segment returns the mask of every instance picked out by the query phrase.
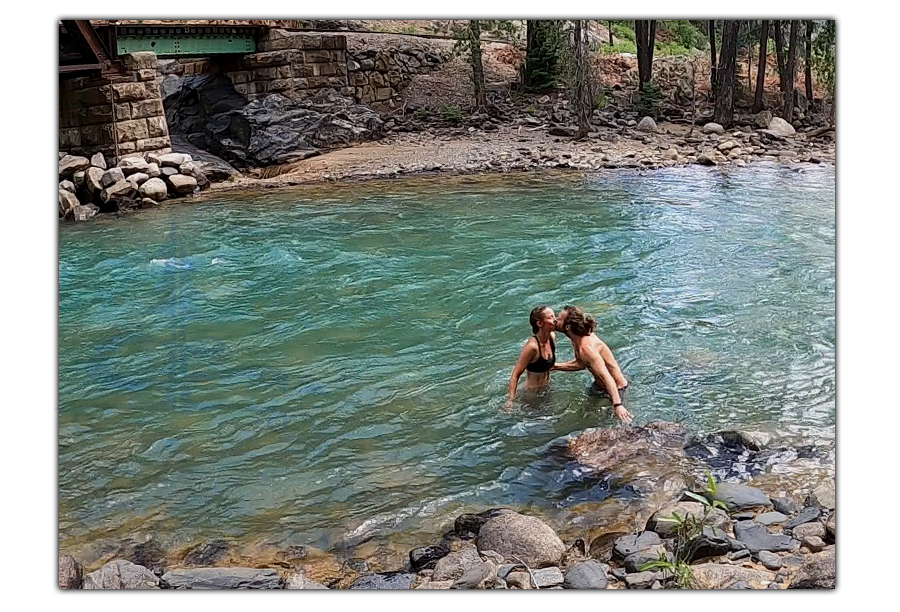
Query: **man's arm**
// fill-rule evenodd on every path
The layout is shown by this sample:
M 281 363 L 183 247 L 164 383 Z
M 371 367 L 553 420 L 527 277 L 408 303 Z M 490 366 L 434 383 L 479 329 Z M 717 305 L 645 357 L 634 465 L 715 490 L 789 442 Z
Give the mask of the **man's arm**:
M 588 370 L 591 372 L 597 381 L 602 383 L 606 389 L 607 393 L 613 402 L 614 412 L 619 419 L 626 423 L 630 423 L 632 420 L 630 413 L 625 409 L 620 396 L 614 379 L 607 368 L 603 359 L 596 350 L 590 350 L 586 356 L 582 350 L 582 357 Z
M 580 371 L 585 369 L 585 365 L 580 361 L 576 359 L 572 359 L 572 360 L 565 362 L 555 364 L 551 369 L 553 371 L 560 371 L 567 372 Z

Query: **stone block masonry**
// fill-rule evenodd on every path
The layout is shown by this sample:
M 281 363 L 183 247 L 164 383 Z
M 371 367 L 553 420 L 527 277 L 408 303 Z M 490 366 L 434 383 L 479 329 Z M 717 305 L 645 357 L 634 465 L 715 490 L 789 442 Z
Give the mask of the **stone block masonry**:
M 87 157 L 99 152 L 115 163 L 124 156 L 147 153 L 170 153 L 171 145 L 159 86 L 160 74 L 156 55 L 151 52 L 142 52 L 122 56 L 126 74 L 109 78 L 93 77 L 62 78 L 59 83 L 59 149 Z

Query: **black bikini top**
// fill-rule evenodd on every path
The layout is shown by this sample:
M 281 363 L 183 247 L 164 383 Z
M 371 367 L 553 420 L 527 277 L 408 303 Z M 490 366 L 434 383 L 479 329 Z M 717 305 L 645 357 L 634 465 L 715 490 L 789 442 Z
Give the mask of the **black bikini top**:
M 544 358 L 540 353 L 540 343 L 535 334 L 535 338 L 538 343 L 539 354 L 537 359 L 527 364 L 526 368 L 527 372 L 540 373 L 548 372 L 555 363 L 555 345 L 552 335 L 550 338 L 551 354 L 549 358 Z

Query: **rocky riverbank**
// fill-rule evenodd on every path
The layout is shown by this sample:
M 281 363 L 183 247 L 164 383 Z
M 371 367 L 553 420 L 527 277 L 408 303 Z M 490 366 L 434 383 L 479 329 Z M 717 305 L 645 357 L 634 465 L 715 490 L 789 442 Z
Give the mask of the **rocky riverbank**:
M 643 427 L 586 430 L 553 443 L 548 451 L 567 459 L 566 476 L 588 484 L 602 478 L 628 488 L 630 497 L 637 496 L 637 511 L 607 520 L 587 512 L 556 529 L 530 512 L 500 507 L 457 515 L 439 539 L 422 541 L 398 557 L 367 545 L 367 535 L 325 551 L 309 546 L 263 546 L 248 552 L 226 541 L 210 541 L 167 552 L 153 538 L 123 542 L 116 550 L 84 567 L 70 555 L 59 557 L 59 588 L 110 589 L 656 589 L 668 588 L 739 589 L 834 588 L 836 523 L 833 454 L 814 447 L 788 447 L 761 432 L 721 432 L 700 437 L 688 436 L 677 424 L 657 422 Z M 791 485 L 769 477 L 811 457 L 819 457 L 827 469 Z

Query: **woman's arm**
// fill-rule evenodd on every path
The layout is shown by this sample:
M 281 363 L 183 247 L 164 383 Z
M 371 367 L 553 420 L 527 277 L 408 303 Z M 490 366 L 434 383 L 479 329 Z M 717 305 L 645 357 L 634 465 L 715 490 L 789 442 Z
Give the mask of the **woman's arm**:
M 506 402 L 506 407 L 510 407 L 516 394 L 518 381 L 528 364 L 533 361 L 538 349 L 536 341 L 532 342 L 530 338 L 523 347 L 519 357 L 513 369 L 508 386 L 508 396 Z

